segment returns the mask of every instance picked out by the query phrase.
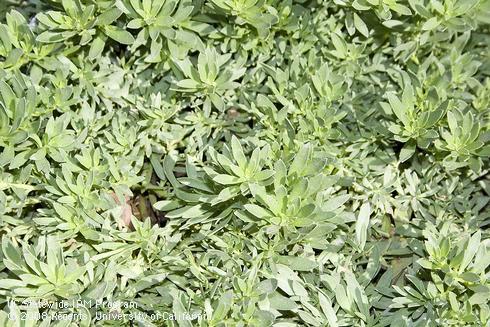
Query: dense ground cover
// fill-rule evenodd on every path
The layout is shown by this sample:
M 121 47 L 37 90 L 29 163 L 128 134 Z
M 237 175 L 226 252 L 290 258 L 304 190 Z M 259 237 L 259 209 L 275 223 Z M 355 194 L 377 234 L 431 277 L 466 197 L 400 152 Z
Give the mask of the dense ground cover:
M 29 1 L 5 0 L 0 2 L 0 221 L 2 243 L 0 257 L 0 326 L 356 326 L 490 326 L 489 156 L 490 152 L 490 0 L 337 0 L 333 1 L 249 0 L 69 0 Z

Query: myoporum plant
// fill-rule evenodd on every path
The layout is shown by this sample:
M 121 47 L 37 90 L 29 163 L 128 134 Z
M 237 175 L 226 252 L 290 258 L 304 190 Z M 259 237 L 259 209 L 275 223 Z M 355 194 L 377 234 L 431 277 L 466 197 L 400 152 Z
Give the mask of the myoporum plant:
M 490 0 L 314 1 L 256 0 L 2 0 L 0 10 L 0 326 L 258 326 L 359 326 L 363 327 L 490 326 L 490 174 Z

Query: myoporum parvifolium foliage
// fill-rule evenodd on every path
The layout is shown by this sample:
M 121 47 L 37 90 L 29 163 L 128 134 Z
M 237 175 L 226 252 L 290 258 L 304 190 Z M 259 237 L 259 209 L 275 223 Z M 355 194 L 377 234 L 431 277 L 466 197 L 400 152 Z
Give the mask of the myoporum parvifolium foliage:
M 0 326 L 366 326 L 490 326 L 490 164 L 490 0 L 482 0 L 84 0 L 2 0 L 0 8 Z

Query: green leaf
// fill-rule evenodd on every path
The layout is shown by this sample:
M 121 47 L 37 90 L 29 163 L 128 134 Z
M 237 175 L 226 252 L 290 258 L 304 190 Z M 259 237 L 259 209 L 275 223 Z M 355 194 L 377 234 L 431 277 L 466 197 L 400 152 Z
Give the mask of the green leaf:
M 95 59 L 101 56 L 105 46 L 105 42 L 104 38 L 100 37 L 96 37 L 92 42 L 92 44 L 91 44 L 88 56 L 89 59 Z
M 260 219 L 271 217 L 271 213 L 267 210 L 257 205 L 253 204 L 245 204 L 244 207 L 247 211 L 256 217 Z
M 294 270 L 299 271 L 310 271 L 318 267 L 318 263 L 314 261 L 304 257 L 292 256 L 279 256 L 278 259 L 278 263 L 281 263 L 289 267 Z
M 176 85 L 181 88 L 194 89 L 198 89 L 201 85 L 200 83 L 195 81 L 191 79 L 186 79 L 179 81 Z
M 37 36 L 36 40 L 39 42 L 48 43 L 56 43 L 61 42 L 67 39 L 68 37 L 64 34 L 60 32 L 56 32 L 46 31 Z
M 104 11 L 102 14 L 97 17 L 97 25 L 103 26 L 111 24 L 121 16 L 122 12 L 119 8 L 115 7 L 109 9 Z
M 387 96 L 388 100 L 393 111 L 393 112 L 400 121 L 406 126 L 407 126 L 409 122 L 406 114 L 406 110 L 404 106 L 400 101 L 394 94 L 390 93 Z
M 123 29 L 115 26 L 105 26 L 104 31 L 107 36 L 116 41 L 122 44 L 129 45 L 133 44 L 135 42 L 134 38 L 130 33 Z
M 367 236 L 367 232 L 369 225 L 371 210 L 370 204 L 367 202 L 361 205 L 355 226 L 355 237 L 356 243 L 359 247 L 359 249 L 363 250 L 366 243 Z
M 7 113 L 7 111 L 11 106 L 14 102 L 17 97 L 16 96 L 11 87 L 4 81 L 0 81 L 0 94 L 2 95 L 2 99 L 5 105 L 3 108 L 4 112 Z
M 241 182 L 241 179 L 235 176 L 232 176 L 224 174 L 219 174 L 214 177 L 213 178 L 214 181 L 220 184 L 225 185 L 232 185 L 237 184 Z
M 291 175 L 297 173 L 300 177 L 302 173 L 306 168 L 306 167 L 311 159 L 312 154 L 313 150 L 312 146 L 310 144 L 306 144 L 301 147 L 301 148 L 297 154 L 295 155 L 294 159 L 289 168 L 288 174 Z
M 276 292 L 274 292 L 272 296 L 269 297 L 269 301 L 270 305 L 273 309 L 284 311 L 286 311 L 295 310 L 298 306 L 294 301 L 288 298 L 283 296 Z
M 62 3 L 63 7 L 70 17 L 75 18 L 81 15 L 81 6 L 79 1 L 77 0 L 62 0 Z
M 402 163 L 406 161 L 411 158 L 414 154 L 416 150 L 416 143 L 412 140 L 408 141 L 410 142 L 405 143 L 401 150 L 400 151 L 399 159 Z
M 466 269 L 473 259 L 478 250 L 479 244 L 480 246 L 481 236 L 481 232 L 479 229 L 477 232 L 473 234 L 469 240 L 467 245 L 464 250 L 463 260 L 459 266 L 459 270 L 458 268 L 459 273 L 461 273 Z
M 19 287 L 25 287 L 27 284 L 23 281 L 15 279 L 3 279 L 1 280 L 0 281 L 0 289 L 13 289 Z
M 339 326 L 338 323 L 337 317 L 332 305 L 331 301 L 325 296 L 321 293 L 320 292 L 318 293 L 319 303 L 323 312 L 326 317 L 330 327 L 335 327 Z
M 356 28 L 363 36 L 368 37 L 369 35 L 369 31 L 366 25 L 362 19 L 355 13 L 354 14 L 354 24 Z
M 422 27 L 422 30 L 430 30 L 428 31 L 435 29 L 438 25 L 439 27 L 440 23 L 437 17 L 432 17 L 425 22 Z
M 452 134 L 456 134 L 457 133 L 457 129 L 458 123 L 456 117 L 456 116 L 453 112 L 449 111 L 447 113 L 447 117 L 448 125 L 450 129 Z
M 231 139 L 231 148 L 233 156 L 237 163 L 240 168 L 244 169 L 247 165 L 247 160 L 244 154 L 243 149 L 238 139 L 233 135 Z
M 213 313 L 213 318 L 212 316 L 213 321 L 220 321 L 225 318 L 230 309 L 233 302 L 233 297 L 234 295 L 232 291 L 228 291 L 228 292 L 223 293 L 217 302 L 217 305 Z

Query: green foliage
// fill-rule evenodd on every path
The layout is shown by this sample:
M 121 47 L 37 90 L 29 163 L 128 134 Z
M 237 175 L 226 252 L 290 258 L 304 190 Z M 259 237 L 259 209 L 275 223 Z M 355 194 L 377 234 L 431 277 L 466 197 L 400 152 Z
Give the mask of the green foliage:
M 0 326 L 490 326 L 490 245 L 488 228 L 490 221 L 490 0 L 409 1 L 339 0 L 331 1 L 243 0 L 3 0 L 0 7 Z

